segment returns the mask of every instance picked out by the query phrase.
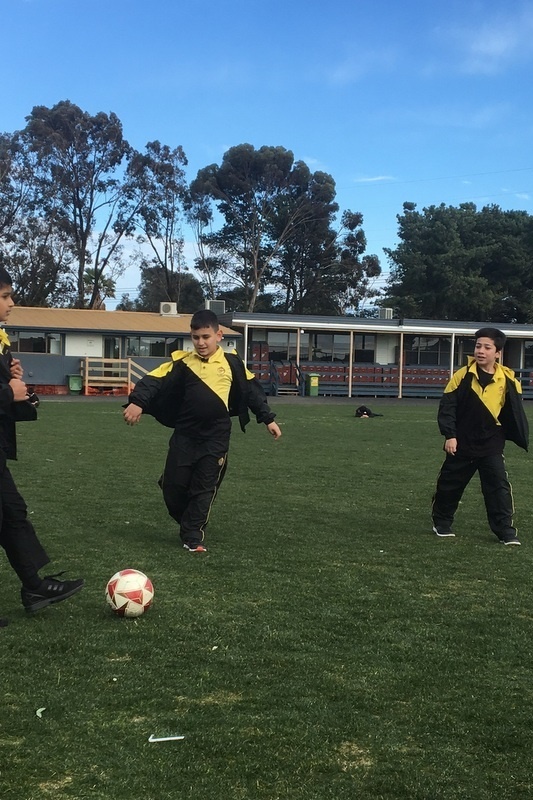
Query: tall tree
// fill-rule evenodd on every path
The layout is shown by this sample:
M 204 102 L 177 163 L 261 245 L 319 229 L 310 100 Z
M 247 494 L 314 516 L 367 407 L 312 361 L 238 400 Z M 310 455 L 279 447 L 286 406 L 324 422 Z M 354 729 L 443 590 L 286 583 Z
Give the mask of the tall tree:
M 120 271 L 119 244 L 124 235 L 132 235 L 137 207 L 132 203 L 124 177 L 124 169 L 132 153 L 130 146 L 124 138 L 121 123 L 116 114 L 100 112 L 92 116 L 69 101 L 62 101 L 51 108 L 36 105 L 27 119 L 27 126 L 20 134 L 38 159 L 41 172 L 42 206 L 44 213 L 53 211 L 64 234 L 70 237 L 76 261 L 76 305 L 83 307 L 87 304 L 85 274 L 88 267 L 93 270 L 94 277 L 93 292 L 88 301 L 88 306 L 93 306 L 98 297 L 102 276 L 112 265 L 116 273 Z
M 258 294 L 268 285 L 281 249 L 305 223 L 310 222 L 316 209 L 309 188 L 311 177 L 308 167 L 302 162 L 294 162 L 293 153 L 282 147 L 263 146 L 257 150 L 250 144 L 243 144 L 229 149 L 224 155 L 220 166 L 213 164 L 199 171 L 191 186 L 191 203 L 200 209 L 205 223 L 210 217 L 206 217 L 207 200 L 212 202 L 224 220 L 222 227 L 216 232 L 203 235 L 202 242 L 208 245 L 210 255 L 218 258 L 218 264 L 232 282 L 244 290 L 248 310 L 253 312 Z
M 193 313 L 204 306 L 204 296 L 201 284 L 194 276 L 186 272 L 176 272 L 171 275 L 171 284 L 168 288 L 168 274 L 161 266 L 148 263 L 140 267 L 141 275 L 138 298 L 130 305 L 129 297 L 119 309 L 126 310 L 149 311 L 155 312 L 159 310 L 161 300 L 164 300 L 167 289 L 171 298 L 179 297 L 178 310 L 183 313 Z
M 456 207 L 442 205 L 428 207 L 419 212 L 414 203 L 404 203 L 402 215 L 398 215 L 400 245 L 386 250 L 391 266 L 386 302 L 395 306 L 401 316 L 443 319 L 457 319 L 502 322 L 533 322 L 533 220 L 523 211 L 503 211 L 497 206 L 488 206 L 478 211 L 474 203 L 466 203 Z
M 173 149 L 156 141 L 147 143 L 144 153 L 136 153 L 131 160 L 128 169 L 129 186 L 132 195 L 138 201 L 137 223 L 142 232 L 137 238 L 142 254 L 142 267 L 159 267 L 158 275 L 162 275 L 164 279 L 159 300 L 170 300 L 180 303 L 181 297 L 175 293 L 180 291 L 182 283 L 177 277 L 184 271 L 182 223 L 183 203 L 187 188 L 183 167 L 188 163 L 181 146 Z
M 377 255 L 364 255 L 366 240 L 362 227 L 363 218 L 361 214 L 348 211 L 344 212 L 341 219 L 341 228 L 337 231 L 332 228 L 333 207 L 328 213 L 317 213 L 309 223 L 302 226 L 292 239 L 283 248 L 278 271 L 274 282 L 284 288 L 285 298 L 282 309 L 286 313 L 342 314 L 359 310 L 361 303 L 379 294 L 372 284 L 380 274 L 381 269 Z

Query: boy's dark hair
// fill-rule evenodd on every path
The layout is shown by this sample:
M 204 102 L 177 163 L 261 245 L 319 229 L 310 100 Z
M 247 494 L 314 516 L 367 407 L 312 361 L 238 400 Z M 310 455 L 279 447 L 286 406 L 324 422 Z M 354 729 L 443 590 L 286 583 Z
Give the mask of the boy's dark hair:
M 12 286 L 12 279 L 8 272 L 4 268 L 0 266 L 0 286 Z
M 503 349 L 506 339 L 506 335 L 499 329 L 492 327 L 485 327 L 477 330 L 474 337 L 476 342 L 480 338 L 488 338 L 493 341 L 497 351 L 499 352 Z
M 204 309 L 196 312 L 193 315 L 190 322 L 190 328 L 193 330 L 198 330 L 202 328 L 211 327 L 216 333 L 219 329 L 219 324 L 218 319 L 215 313 L 208 309 Z

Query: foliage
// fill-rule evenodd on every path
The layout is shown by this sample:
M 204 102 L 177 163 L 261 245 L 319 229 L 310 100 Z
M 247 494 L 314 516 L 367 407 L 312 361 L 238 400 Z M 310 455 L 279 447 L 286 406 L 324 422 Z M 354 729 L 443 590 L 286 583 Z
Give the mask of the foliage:
M 533 218 L 522 211 L 503 211 L 497 206 L 486 206 L 479 211 L 472 202 L 455 207 L 442 205 L 429 207 L 418 213 L 415 204 L 405 202 L 403 215 L 398 215 L 400 243 L 396 249 L 386 249 L 392 269 L 385 303 L 396 307 L 400 316 L 412 317 L 525 323 L 533 321 Z
M 81 595 L 28 618 L 21 609 L 15 575 L 5 569 L 0 590 L 0 608 L 11 624 L 0 631 L 3 702 L 0 724 L 3 800 L 85 799 L 208 800 L 235 798 L 310 800 L 483 800 L 531 798 L 531 739 L 530 576 L 533 565 L 532 547 L 503 548 L 487 527 L 479 488 L 472 482 L 457 514 L 456 539 L 439 541 L 429 533 L 429 501 L 442 456 L 433 403 L 376 400 L 371 407 L 385 416 L 372 420 L 354 420 L 356 401 L 273 403 L 285 436 L 275 444 L 257 424 L 233 433 L 229 470 L 211 514 L 206 558 L 189 555 L 178 546 L 175 525 L 165 512 L 157 483 L 170 432 L 146 418 L 133 430 L 122 424 L 120 400 L 42 400 L 39 422 L 21 427 L 19 461 L 12 467 L 38 531 L 55 559 L 49 571 L 67 568 L 71 577 L 83 574 L 87 584 Z M 139 621 L 115 619 L 104 604 L 104 584 L 117 569 L 139 567 L 155 581 L 155 606 Z M 515 492 L 518 525 L 526 532 L 532 529 L 529 456 L 511 445 L 506 456 Z M 151 735 L 185 734 L 184 741 L 149 744 Z
M 41 206 L 46 211 L 53 198 L 59 201 L 56 211 L 61 229 L 70 237 L 77 266 L 77 293 L 76 306 L 85 307 L 85 273 L 87 268 L 93 268 L 95 280 L 89 307 L 93 307 L 97 299 L 100 278 L 111 265 L 117 275 L 120 271 L 119 244 L 123 236 L 133 233 L 136 208 L 130 204 L 124 185 L 119 176 L 119 171 L 131 156 L 131 150 L 123 135 L 121 122 L 116 115 L 100 112 L 93 116 L 68 101 L 61 101 L 53 107 L 37 106 L 33 108 L 22 135 L 31 150 L 38 155 L 42 186 Z
M 283 309 L 298 313 L 337 310 L 341 293 L 353 300 L 358 287 L 362 291 L 366 266 L 359 258 L 361 251 L 356 252 L 353 228 L 341 248 L 330 226 L 338 207 L 335 201 L 335 185 L 331 176 L 322 172 L 311 173 L 306 163 L 294 161 L 293 154 L 284 148 L 263 146 L 256 151 L 252 145 L 243 144 L 226 151 L 220 166 L 214 164 L 201 170 L 191 185 L 189 214 L 196 223 L 201 250 L 197 265 L 204 273 L 211 288 L 218 282 L 219 291 L 230 288 L 219 281 L 221 274 L 244 293 L 246 310 L 253 311 L 259 295 L 271 285 L 284 296 Z M 219 230 L 206 232 L 213 220 L 210 202 L 215 204 L 224 221 Z M 353 215 L 359 226 L 363 217 Z M 365 243 L 361 231 L 358 243 Z
M 178 311 L 182 313 L 193 313 L 204 306 L 204 294 L 200 283 L 194 276 L 187 272 L 169 272 L 160 266 L 141 265 L 141 281 L 137 298 L 130 303 L 129 298 L 124 299 L 117 307 L 118 310 L 159 311 L 161 301 L 169 300 L 177 303 Z
M 179 300 L 181 281 L 179 273 L 185 270 L 183 259 L 183 239 L 181 227 L 181 219 L 183 200 L 186 192 L 185 175 L 183 167 L 188 163 L 181 146 L 172 150 L 158 141 L 147 143 L 144 154 L 137 153 L 132 157 L 129 167 L 129 190 L 138 200 L 137 223 L 143 233 L 136 238 L 142 254 L 140 265 L 142 281 L 153 275 L 149 268 L 155 268 L 158 276 L 163 275 L 164 279 L 160 300 Z M 151 258 L 141 249 L 146 245 Z M 150 289 L 146 286 L 146 292 L 150 294 Z M 178 295 L 174 296 L 177 287 Z

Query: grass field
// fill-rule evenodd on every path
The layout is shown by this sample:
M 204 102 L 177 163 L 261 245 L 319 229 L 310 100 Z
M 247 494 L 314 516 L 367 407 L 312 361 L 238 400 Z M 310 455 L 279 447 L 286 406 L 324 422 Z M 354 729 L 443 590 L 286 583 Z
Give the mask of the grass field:
M 472 482 L 456 517 L 456 539 L 439 540 L 430 533 L 429 502 L 442 457 L 442 441 L 435 424 L 436 403 L 372 402 L 383 418 L 354 420 L 355 402 L 275 404 L 284 437 L 276 443 L 254 422 L 243 436 L 235 426 L 228 472 L 213 511 L 205 556 L 182 551 L 157 486 L 169 432 L 147 418 L 134 430 L 122 423 L 119 401 L 43 402 L 38 423 L 19 424 L 20 450 L 13 472 L 41 537 L 54 559 L 50 571 L 67 568 L 70 577 L 85 576 L 87 587 L 78 597 L 29 617 L 19 604 L 17 579 L 6 564 L 0 589 L 0 611 L 11 623 L 1 631 L 0 796 L 3 800 L 63 798 L 110 800 L 330 800 L 513 800 L 532 797 L 533 694 L 532 627 L 533 516 L 530 456 L 509 444 L 507 462 L 514 490 L 522 548 L 503 548 L 488 528 L 477 479 Z M 150 575 L 157 591 L 153 608 L 139 620 L 116 619 L 104 604 L 105 581 L 117 570 L 131 565 Z M 148 743 L 149 736 L 186 735 L 183 741 Z

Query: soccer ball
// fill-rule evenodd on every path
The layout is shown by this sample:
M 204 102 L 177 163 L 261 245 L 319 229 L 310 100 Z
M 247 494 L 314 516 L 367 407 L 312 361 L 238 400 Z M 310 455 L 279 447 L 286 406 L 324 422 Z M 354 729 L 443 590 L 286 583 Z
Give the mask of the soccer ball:
M 154 597 L 154 588 L 150 579 L 143 573 L 135 569 L 124 569 L 113 575 L 107 583 L 105 594 L 107 602 L 116 614 L 123 617 L 137 617 L 143 614 L 151 605 Z

